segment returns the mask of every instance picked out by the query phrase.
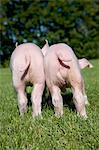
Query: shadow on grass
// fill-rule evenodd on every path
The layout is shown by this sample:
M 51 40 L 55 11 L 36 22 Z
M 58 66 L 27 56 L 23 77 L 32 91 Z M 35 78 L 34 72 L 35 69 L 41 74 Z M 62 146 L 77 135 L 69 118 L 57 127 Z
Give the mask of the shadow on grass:
M 31 93 L 27 93 L 28 104 L 27 102 L 28 107 L 31 107 L 32 106 L 31 97 Z
M 73 101 L 73 94 L 70 92 L 65 93 L 67 92 L 63 93 L 62 92 L 63 102 L 64 107 L 68 107 L 70 110 L 75 111 L 75 107 Z M 43 96 L 42 102 L 42 109 L 45 108 L 49 108 L 54 109 L 54 107 L 52 103 L 52 99 L 50 94 L 47 88 L 46 87 L 43 93 L 43 94 L 42 98 Z M 31 107 L 32 106 L 31 97 L 31 93 L 27 93 L 28 103 L 28 107 Z
M 62 94 L 63 99 L 63 103 L 64 107 L 67 107 L 73 111 L 75 111 L 75 106 L 73 102 L 73 94 L 71 92 L 67 92 L 69 93 Z

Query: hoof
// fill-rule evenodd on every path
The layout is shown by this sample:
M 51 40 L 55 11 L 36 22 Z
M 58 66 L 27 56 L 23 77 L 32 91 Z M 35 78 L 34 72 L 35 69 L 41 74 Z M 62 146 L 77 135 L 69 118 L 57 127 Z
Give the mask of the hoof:
M 27 108 L 25 107 L 21 108 L 20 107 L 19 113 L 20 111 L 20 116 L 22 116 L 27 112 Z
M 55 117 L 60 118 L 63 116 L 63 112 L 55 112 Z
M 38 114 L 32 113 L 32 117 L 35 119 L 36 118 L 44 119 L 43 118 L 41 114 Z
M 82 115 L 78 113 L 77 112 L 77 116 L 85 120 L 89 119 L 87 118 L 89 117 L 85 114 L 86 115 Z

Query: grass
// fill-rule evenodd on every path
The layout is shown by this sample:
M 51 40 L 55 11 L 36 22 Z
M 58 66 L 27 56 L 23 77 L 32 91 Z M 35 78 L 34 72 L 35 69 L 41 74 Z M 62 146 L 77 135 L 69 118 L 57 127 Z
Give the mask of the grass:
M 4 69 L 0 69 L 0 150 L 98 150 L 99 148 L 98 142 L 99 138 L 99 127 L 98 129 L 99 121 L 99 60 L 91 60 L 92 64 L 94 65 L 94 69 L 86 69 L 82 72 L 85 80 L 86 88 L 86 93 L 87 93 L 90 104 L 90 106 L 87 106 L 88 120 L 84 120 L 78 117 L 77 117 L 76 113 L 72 108 L 65 104 L 64 109 L 64 115 L 61 119 L 55 118 L 54 113 L 52 108 L 46 104 L 44 105 L 43 103 L 42 116 L 43 114 L 43 119 L 38 118 L 34 120 L 32 117 L 32 109 L 30 105 L 27 113 L 22 117 L 19 116 L 19 114 L 17 106 L 17 100 L 16 95 L 13 89 L 10 70 L 8 68 Z M 68 94 L 67 97 L 69 97 Z

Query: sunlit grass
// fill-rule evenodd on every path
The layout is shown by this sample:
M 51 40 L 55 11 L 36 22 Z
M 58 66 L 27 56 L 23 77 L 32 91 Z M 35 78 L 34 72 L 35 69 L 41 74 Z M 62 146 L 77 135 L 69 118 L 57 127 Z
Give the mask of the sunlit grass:
M 32 117 L 32 109 L 30 105 L 28 111 L 23 117 L 18 116 L 20 115 L 19 114 L 17 106 L 17 98 L 14 90 L 12 84 L 11 78 L 11 74 L 9 69 L 0 69 L 0 150 L 39 150 L 79 150 L 98 150 L 99 148 L 98 142 L 99 138 L 99 127 L 98 129 L 99 121 L 99 60 L 95 60 L 91 61 L 94 66 L 94 69 L 86 69 L 82 71 L 83 76 L 84 76 L 86 87 L 86 93 L 87 93 L 90 104 L 91 105 L 87 107 L 88 118 L 89 117 L 86 121 L 79 118 L 76 114 L 75 110 L 72 109 L 66 105 L 64 107 L 64 114 L 63 118 L 57 119 L 59 118 L 55 118 L 54 113 L 52 108 L 46 104 L 46 105 L 43 104 L 42 114 L 43 118 L 42 119 L 38 118 L 34 120 Z M 28 89 L 29 92 L 32 89 Z

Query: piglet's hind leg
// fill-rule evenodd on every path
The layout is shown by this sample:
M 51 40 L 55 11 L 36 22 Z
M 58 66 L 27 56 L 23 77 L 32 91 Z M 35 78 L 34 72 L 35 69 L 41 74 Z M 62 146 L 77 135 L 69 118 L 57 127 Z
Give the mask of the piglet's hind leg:
M 34 84 L 33 91 L 32 92 L 32 96 L 31 94 L 32 98 L 32 105 L 33 113 L 33 117 L 35 117 L 39 115 L 41 115 L 41 108 L 42 96 L 44 88 L 44 84 L 42 83 L 40 84 Z
M 20 115 L 23 115 L 27 110 L 27 99 L 25 91 L 25 89 L 24 85 L 19 86 L 18 88 L 16 88 L 18 99 L 18 103 L 19 107 Z
M 63 114 L 63 100 L 61 95 L 61 91 L 60 91 L 59 87 L 55 86 L 53 86 L 51 94 L 52 96 L 52 102 L 54 106 L 55 114 L 56 117 L 61 117 Z
M 76 109 L 78 114 L 80 114 L 80 116 L 86 119 L 87 117 L 86 111 L 85 108 L 85 101 L 84 97 L 82 93 L 79 89 L 74 89 L 73 92 L 73 98 Z

